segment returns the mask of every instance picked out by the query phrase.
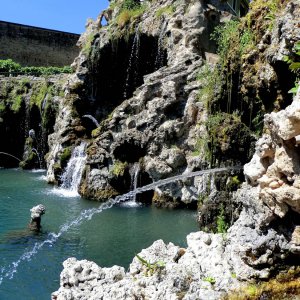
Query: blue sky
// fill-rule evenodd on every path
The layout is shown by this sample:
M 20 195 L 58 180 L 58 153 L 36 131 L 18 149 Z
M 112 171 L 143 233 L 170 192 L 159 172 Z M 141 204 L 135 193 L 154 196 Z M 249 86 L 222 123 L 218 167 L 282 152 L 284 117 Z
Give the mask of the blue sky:
M 64 31 L 76 33 L 81 33 L 85 30 L 84 26 L 88 17 L 95 19 L 102 10 L 108 7 L 108 0 L 0 0 L 1 7 L 0 12 L 0 20 L 29 25 Z

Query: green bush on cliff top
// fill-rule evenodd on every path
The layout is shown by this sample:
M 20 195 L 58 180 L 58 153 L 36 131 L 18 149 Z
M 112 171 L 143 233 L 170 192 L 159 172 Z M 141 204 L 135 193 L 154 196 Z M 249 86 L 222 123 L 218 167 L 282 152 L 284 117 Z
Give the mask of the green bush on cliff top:
M 0 60 L 0 74 L 7 75 L 25 75 L 40 76 L 51 75 L 67 73 L 72 73 L 72 69 L 70 66 L 58 67 L 48 66 L 50 67 L 43 67 L 29 66 L 23 67 L 19 64 L 10 59 L 6 59 L 8 60 Z

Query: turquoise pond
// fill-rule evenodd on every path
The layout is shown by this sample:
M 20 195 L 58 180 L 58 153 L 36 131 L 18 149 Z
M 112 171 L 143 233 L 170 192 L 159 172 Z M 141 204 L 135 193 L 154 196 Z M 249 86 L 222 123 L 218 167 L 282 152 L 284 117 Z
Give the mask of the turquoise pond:
M 16 169 L 0 169 L 0 294 L 0 300 L 29 299 L 50 299 L 50 294 L 59 288 L 59 276 L 62 269 L 62 262 L 68 257 L 73 256 L 79 259 L 93 260 L 102 266 L 111 266 L 115 264 L 128 268 L 133 256 L 143 248 L 150 246 L 154 240 L 160 239 L 182 246 L 186 245 L 186 234 L 197 230 L 196 212 L 189 210 L 166 210 L 143 206 L 118 205 L 95 215 L 89 220 L 84 220 L 81 224 L 73 226 L 59 237 L 53 244 L 47 243 L 33 253 L 33 248 L 49 238 L 49 234 L 58 232 L 63 225 L 74 220 L 85 210 L 99 207 L 99 203 L 86 200 L 76 197 L 67 197 L 45 182 L 45 171 L 24 171 Z M 42 219 L 42 232 L 38 235 L 31 233 L 26 229 L 30 218 L 30 208 L 41 203 L 46 207 L 46 213 Z M 18 261 L 24 253 L 30 253 L 31 257 Z

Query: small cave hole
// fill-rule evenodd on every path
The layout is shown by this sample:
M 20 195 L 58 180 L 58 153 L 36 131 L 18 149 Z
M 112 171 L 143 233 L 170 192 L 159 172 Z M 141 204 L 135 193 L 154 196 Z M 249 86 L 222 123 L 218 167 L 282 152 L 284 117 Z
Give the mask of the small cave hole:
M 143 146 L 136 144 L 133 140 L 131 141 L 127 141 L 120 145 L 116 147 L 114 151 L 113 150 L 114 157 L 122 162 L 126 162 L 131 163 L 138 162 L 140 158 L 144 157 L 146 154 L 146 150 Z

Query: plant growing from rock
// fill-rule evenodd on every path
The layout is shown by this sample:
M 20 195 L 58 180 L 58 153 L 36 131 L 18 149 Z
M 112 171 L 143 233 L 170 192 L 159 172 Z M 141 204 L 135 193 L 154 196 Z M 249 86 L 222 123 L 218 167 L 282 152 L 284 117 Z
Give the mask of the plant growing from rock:
M 222 204 L 219 215 L 217 217 L 217 233 L 225 234 L 227 231 L 229 227 L 229 226 L 226 221 L 225 218 L 225 214 L 223 205 Z
M 122 28 L 128 24 L 133 22 L 133 21 L 139 17 L 144 13 L 146 8 L 146 4 L 142 4 L 138 1 L 132 0 L 125 0 L 122 4 L 120 11 L 116 19 L 116 22 L 119 27 Z
M 203 281 L 208 282 L 213 285 L 217 282 L 216 281 L 214 277 L 209 277 L 211 276 L 204 278 Z
M 137 254 L 136 255 L 137 258 L 141 263 L 146 268 L 145 273 L 146 276 L 151 276 L 155 273 L 160 271 L 161 269 L 165 268 L 165 262 L 161 261 L 157 261 L 153 263 L 151 263 L 143 258 Z
M 157 10 L 156 13 L 156 17 L 159 18 L 163 15 L 168 15 L 168 16 L 172 15 L 175 11 L 175 6 L 173 5 L 168 5 L 163 7 L 162 7 Z
M 289 90 L 289 93 L 291 93 L 295 95 L 297 92 L 299 87 L 300 75 L 300 41 L 297 41 L 294 46 L 294 58 L 287 56 L 284 57 L 284 61 L 288 63 L 289 65 L 289 69 L 297 76 L 296 79 L 295 84 L 293 88 Z
M 126 162 L 122 162 L 117 160 L 117 162 L 116 160 L 113 166 L 112 165 L 111 173 L 116 176 L 123 176 L 125 171 L 128 166 L 128 163 Z

